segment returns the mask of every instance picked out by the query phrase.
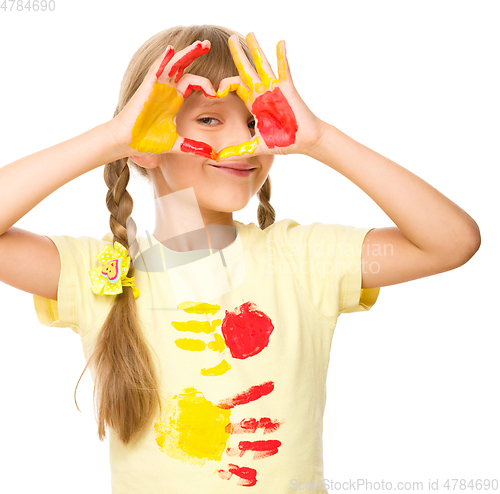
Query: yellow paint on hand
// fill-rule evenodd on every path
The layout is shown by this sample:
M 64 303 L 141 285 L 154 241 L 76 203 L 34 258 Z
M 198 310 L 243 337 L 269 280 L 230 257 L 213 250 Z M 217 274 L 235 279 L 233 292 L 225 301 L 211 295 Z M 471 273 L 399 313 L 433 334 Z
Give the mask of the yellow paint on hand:
M 156 441 L 160 449 L 170 457 L 178 460 L 196 465 L 203 466 L 208 460 L 220 461 L 228 443 L 230 433 L 225 431 L 230 422 L 230 410 L 221 409 L 205 398 L 202 393 L 192 387 L 186 389 L 180 394 L 167 397 L 162 404 L 162 414 L 155 422 L 154 426 L 156 433 Z
M 184 338 L 175 339 L 175 343 L 180 349 L 190 351 L 202 351 L 206 349 L 206 343 L 200 339 Z
M 256 92 L 260 94 L 266 92 L 269 88 L 271 84 L 271 79 L 265 70 L 263 63 L 262 55 L 257 43 L 252 35 L 248 34 L 246 37 L 247 44 L 253 59 L 259 76 L 262 82 L 256 84 Z
M 186 301 L 178 304 L 177 308 L 184 311 L 188 313 L 205 314 L 210 313 L 214 314 L 220 310 L 220 305 L 215 304 L 201 303 L 190 301 Z
M 219 152 L 217 160 L 218 161 L 222 159 L 234 156 L 240 156 L 245 153 L 253 153 L 257 147 L 259 142 L 259 138 L 260 137 L 256 136 L 251 140 L 238 145 L 226 147 Z
M 219 376 L 224 374 L 231 369 L 230 365 L 226 360 L 222 360 L 220 363 L 215 366 L 211 368 L 205 368 L 201 369 L 200 373 L 204 376 Z
M 286 81 L 287 77 L 286 76 L 286 63 L 283 51 L 283 43 L 284 42 L 280 41 L 277 46 L 277 57 L 279 76 L 279 80 L 282 81 Z
M 180 109 L 184 101 L 182 97 L 178 95 L 176 88 L 164 83 L 155 83 L 147 101 L 137 119 L 132 130 L 132 140 L 129 145 L 134 149 L 140 152 L 149 152 L 157 154 L 167 152 L 172 148 L 178 137 L 174 120 L 175 115 Z
M 254 87 L 253 81 L 251 76 L 247 72 L 244 66 L 236 44 L 229 38 L 228 43 L 232 56 L 233 60 L 235 64 L 241 79 L 248 87 L 252 91 Z

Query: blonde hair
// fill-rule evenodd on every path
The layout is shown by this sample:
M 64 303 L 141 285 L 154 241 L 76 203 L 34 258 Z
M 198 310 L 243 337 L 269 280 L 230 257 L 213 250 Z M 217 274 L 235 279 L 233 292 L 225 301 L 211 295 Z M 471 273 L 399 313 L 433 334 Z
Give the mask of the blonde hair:
M 106 426 L 111 427 L 123 443 L 127 444 L 138 439 L 146 432 L 160 405 L 158 382 L 152 362 L 151 351 L 140 329 L 135 300 L 130 287 L 124 287 L 122 294 L 116 296 L 106 320 L 96 340 L 94 350 L 82 373 L 91 365 L 95 370 L 94 397 L 97 403 L 98 436 L 102 441 L 106 434 Z M 228 48 L 228 38 L 233 34 L 237 34 L 249 60 L 253 62 L 244 38 L 234 31 L 219 26 L 203 25 L 186 27 L 178 26 L 159 32 L 144 43 L 133 56 L 127 68 L 122 81 L 115 116 L 122 110 L 141 84 L 149 68 L 161 55 L 170 44 L 177 52 L 196 41 L 208 39 L 211 43 L 210 51 L 192 63 L 184 72 L 207 77 L 216 89 L 223 78 L 239 75 Z M 117 241 L 126 247 L 132 260 L 127 277 L 133 277 L 135 268 L 133 262 L 137 248 L 135 224 L 130 216 L 133 208 L 133 201 L 126 189 L 130 175 L 129 166 L 133 166 L 139 174 L 147 176 L 147 170 L 124 158 L 105 165 L 104 176 L 108 189 L 106 200 L 110 215 L 110 227 L 113 234 L 113 243 Z M 257 213 L 260 228 L 264 229 L 275 222 L 275 212 L 270 203 L 271 185 L 269 175 L 257 194 L 259 205 Z

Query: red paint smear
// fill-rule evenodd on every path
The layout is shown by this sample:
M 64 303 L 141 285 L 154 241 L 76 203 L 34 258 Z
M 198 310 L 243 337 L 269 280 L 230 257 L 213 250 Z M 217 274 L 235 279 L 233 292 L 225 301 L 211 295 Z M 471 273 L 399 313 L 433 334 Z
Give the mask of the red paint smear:
M 206 93 L 202 86 L 189 84 L 184 93 L 184 99 L 185 99 L 190 95 L 193 90 L 198 90 L 203 92 L 204 96 L 210 99 L 214 99 L 217 97 L 216 96 Z
M 190 153 L 212 159 L 216 160 L 216 154 L 211 146 L 203 142 L 190 139 L 184 138 L 182 143 L 180 147 L 181 151 L 188 153 Z
M 183 75 L 183 71 L 197 58 L 202 55 L 208 52 L 210 48 L 208 47 L 204 48 L 201 42 L 198 42 L 193 48 L 181 57 L 172 67 L 169 73 L 169 77 L 173 77 L 173 76 L 177 70 L 177 75 L 174 81 L 177 83 Z
M 156 78 L 158 79 L 161 75 L 163 72 L 165 67 L 170 61 L 174 55 L 175 51 L 173 47 L 169 46 L 168 46 L 165 57 L 164 57 L 156 74 Z
M 256 98 L 252 106 L 252 112 L 257 119 L 257 127 L 267 146 L 271 149 L 275 147 L 286 147 L 294 143 L 298 127 L 296 119 L 292 109 L 278 86 L 274 90 L 265 92 L 264 94 Z
M 270 394 L 274 388 L 274 382 L 269 381 L 262 384 L 253 386 L 247 390 L 241 393 L 239 393 L 230 398 L 225 399 L 220 402 L 217 406 L 224 409 L 229 409 L 234 407 L 238 405 L 246 404 L 257 400 L 263 396 Z
M 245 359 L 261 352 L 269 344 L 269 337 L 274 329 L 271 319 L 263 312 L 256 309 L 255 303 L 247 302 L 236 308 L 233 313 L 227 310 L 221 326 L 221 330 L 226 344 L 229 347 L 232 357 L 239 359 Z
M 273 421 L 267 417 L 263 417 L 258 421 L 254 418 L 247 418 L 243 419 L 238 423 L 231 423 L 225 426 L 225 431 L 232 434 L 255 433 L 258 428 L 263 429 L 263 434 L 272 433 L 279 429 L 282 424 L 279 420 Z
M 233 474 L 241 478 L 240 479 L 237 484 L 241 486 L 254 486 L 257 482 L 256 476 L 257 472 L 256 470 L 248 467 L 239 467 L 234 464 L 228 464 L 228 471 L 222 470 L 218 470 L 219 476 L 223 479 L 229 480 Z
M 275 455 L 278 451 L 279 446 L 281 446 L 281 441 L 277 440 L 262 440 L 258 441 L 240 441 L 238 447 L 242 452 L 249 451 L 254 451 L 253 459 L 260 459 Z

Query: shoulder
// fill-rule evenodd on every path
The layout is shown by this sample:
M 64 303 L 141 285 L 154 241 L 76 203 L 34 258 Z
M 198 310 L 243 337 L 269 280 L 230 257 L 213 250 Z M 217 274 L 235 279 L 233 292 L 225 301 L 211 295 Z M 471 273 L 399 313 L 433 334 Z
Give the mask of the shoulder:
M 359 236 L 363 237 L 371 228 L 359 227 L 335 223 L 312 222 L 312 223 L 301 224 L 295 220 L 290 218 L 285 218 L 271 225 L 264 230 L 260 230 L 259 228 L 252 224 L 262 235 L 277 242 L 284 243 L 307 243 L 316 242 L 319 240 L 328 241 L 328 243 L 348 243 L 350 242 L 359 243 Z

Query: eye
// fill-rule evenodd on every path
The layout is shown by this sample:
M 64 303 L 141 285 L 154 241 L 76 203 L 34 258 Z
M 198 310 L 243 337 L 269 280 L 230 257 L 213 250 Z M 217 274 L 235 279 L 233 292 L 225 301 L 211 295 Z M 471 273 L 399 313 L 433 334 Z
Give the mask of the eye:
M 256 120 L 253 120 L 248 123 L 248 127 L 253 130 L 255 129 L 256 122 L 254 121 Z
M 205 125 L 210 126 L 216 125 L 216 124 L 221 122 L 215 118 L 211 117 L 203 117 L 197 120 L 199 122 Z

